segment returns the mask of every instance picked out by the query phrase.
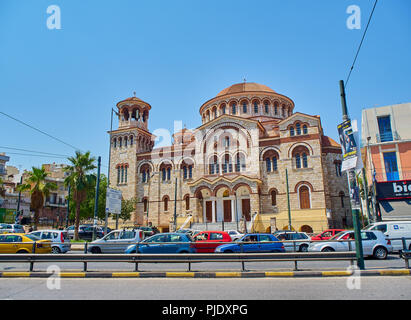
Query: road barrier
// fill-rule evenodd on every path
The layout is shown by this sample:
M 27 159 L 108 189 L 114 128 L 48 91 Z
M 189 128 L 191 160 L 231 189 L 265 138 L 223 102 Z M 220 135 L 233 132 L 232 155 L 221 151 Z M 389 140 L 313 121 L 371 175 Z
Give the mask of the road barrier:
M 335 261 L 342 260 L 351 261 L 352 266 L 356 258 L 355 252 L 330 252 L 308 253 L 233 253 L 217 254 L 213 253 L 203 254 L 199 253 L 191 254 L 4 254 L 0 255 L 0 263 L 30 263 L 30 272 L 34 270 L 34 263 L 46 262 L 57 263 L 76 262 L 83 263 L 83 271 L 87 272 L 87 264 L 91 262 L 125 262 L 135 264 L 135 271 L 138 271 L 138 267 L 139 263 L 188 263 L 188 271 L 191 271 L 191 264 L 203 262 L 219 262 L 223 263 L 230 262 L 240 262 L 242 266 L 242 271 L 246 271 L 245 266 L 245 262 L 260 262 L 293 261 L 295 264 L 295 271 L 298 271 L 297 264 L 298 261 Z

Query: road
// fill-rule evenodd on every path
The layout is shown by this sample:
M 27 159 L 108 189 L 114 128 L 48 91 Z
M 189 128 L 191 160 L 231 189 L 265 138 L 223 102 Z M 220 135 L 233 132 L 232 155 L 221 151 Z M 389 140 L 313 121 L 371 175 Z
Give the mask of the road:
M 348 289 L 347 284 L 348 278 L 286 278 L 226 279 L 171 279 L 167 278 L 139 279 L 61 279 L 60 290 L 51 290 L 47 288 L 47 279 L 32 278 L 22 279 L 0 279 L 0 299 L 17 299 L 86 300 L 92 299 L 105 300 L 130 299 L 139 300 L 260 300 L 318 299 L 323 300 L 354 300 L 358 299 L 381 300 L 398 300 L 411 299 L 411 277 L 406 276 L 396 277 L 383 277 L 360 277 L 360 289 Z
M 306 261 L 302 262 L 298 262 L 298 269 L 306 271 L 317 270 L 346 270 L 350 263 L 349 261 Z M 279 271 L 288 270 L 293 270 L 294 266 L 294 262 L 280 261 L 275 262 L 248 262 L 244 264 L 247 271 L 270 271 L 274 270 Z M 398 255 L 389 255 L 386 260 L 377 260 L 369 258 L 365 258 L 365 265 L 366 269 L 382 269 L 386 268 L 401 269 L 405 267 L 404 260 L 399 258 Z M 191 267 L 191 271 L 241 271 L 241 263 L 210 263 L 193 263 Z M 102 262 L 100 263 L 88 263 L 88 271 L 134 271 L 134 264 L 126 263 L 110 263 Z M 174 264 L 145 264 L 143 263 L 139 265 L 139 271 L 187 271 L 188 265 L 184 263 Z M 4 263 L 0 265 L 0 271 L 28 271 L 29 267 L 29 263 L 21 263 L 9 264 Z M 58 265 L 62 271 L 81 271 L 83 267 L 83 263 L 52 263 L 52 265 Z M 46 271 L 50 263 L 36 263 L 34 266 L 34 271 Z

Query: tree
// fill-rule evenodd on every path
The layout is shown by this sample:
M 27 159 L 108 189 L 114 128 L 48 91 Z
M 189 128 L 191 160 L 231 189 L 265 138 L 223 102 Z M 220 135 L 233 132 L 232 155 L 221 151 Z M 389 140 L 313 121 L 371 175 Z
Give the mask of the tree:
M 0 176 L 0 196 L 4 197 L 5 195 L 6 189 L 5 191 L 4 182 L 3 180 Z
M 32 167 L 32 171 L 27 172 L 27 177 L 24 184 L 17 186 L 17 190 L 22 192 L 29 191 L 31 195 L 31 199 L 30 210 L 34 211 L 34 230 L 36 230 L 39 222 L 39 217 L 40 211 L 43 207 L 45 198 L 50 194 L 50 191 L 57 189 L 57 185 L 53 183 L 45 181 L 48 175 L 44 168 L 40 168 Z
M 121 213 L 119 217 L 121 219 L 122 219 L 124 223 L 125 221 L 130 220 L 131 216 L 131 213 L 135 211 L 137 203 L 137 199 L 135 198 L 131 198 L 133 199 L 125 200 L 123 198 L 122 202 Z
M 96 176 L 89 173 L 97 167 L 94 164 L 96 159 L 94 157 L 90 157 L 90 152 L 83 153 L 79 151 L 76 151 L 75 156 L 67 159 L 73 164 L 65 168 L 64 171 L 68 173 L 68 175 L 65 180 L 65 185 L 70 187 L 73 193 L 73 199 L 75 203 L 75 234 L 74 236 L 75 240 L 78 240 L 78 231 L 80 220 L 80 211 L 82 203 L 87 199 L 87 192 L 95 186 L 96 180 Z

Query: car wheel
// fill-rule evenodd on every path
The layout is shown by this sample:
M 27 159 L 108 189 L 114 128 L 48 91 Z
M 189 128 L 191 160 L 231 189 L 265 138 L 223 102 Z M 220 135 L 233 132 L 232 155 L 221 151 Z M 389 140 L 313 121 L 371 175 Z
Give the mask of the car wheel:
M 308 245 L 304 244 L 300 246 L 299 249 L 300 252 L 308 252 Z
M 323 252 L 332 252 L 336 251 L 332 248 L 328 247 L 324 248 L 320 251 Z
M 233 253 L 233 251 L 231 250 L 227 250 L 223 251 L 223 253 Z
M 91 249 L 91 253 L 96 254 L 97 254 L 101 253 L 101 249 L 98 247 L 94 247 Z
M 376 259 L 383 260 L 387 258 L 387 256 L 388 252 L 386 248 L 380 246 L 380 247 L 375 248 L 373 255 Z
M 190 253 L 187 251 L 181 251 L 178 253 L 183 254 Z
M 60 254 L 61 252 L 60 248 L 58 247 L 52 247 L 51 253 L 54 254 Z
M 28 253 L 28 252 L 24 250 L 20 250 L 16 252 L 18 253 L 16 254 L 24 254 Z

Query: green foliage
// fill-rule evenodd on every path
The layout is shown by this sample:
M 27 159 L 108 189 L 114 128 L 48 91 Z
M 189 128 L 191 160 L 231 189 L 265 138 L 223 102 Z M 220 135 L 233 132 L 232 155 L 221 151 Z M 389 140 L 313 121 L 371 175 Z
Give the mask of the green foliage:
M 137 199 L 135 198 L 133 198 L 129 200 L 122 200 L 122 204 L 121 213 L 119 217 L 121 219 L 125 222 L 126 221 L 131 219 L 131 213 L 135 211 L 137 203 Z

